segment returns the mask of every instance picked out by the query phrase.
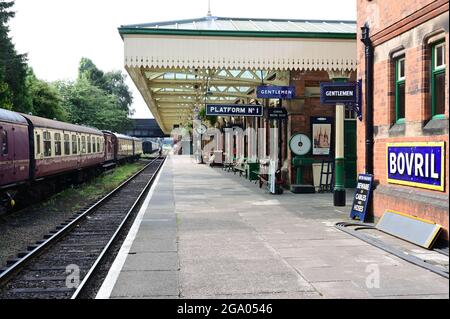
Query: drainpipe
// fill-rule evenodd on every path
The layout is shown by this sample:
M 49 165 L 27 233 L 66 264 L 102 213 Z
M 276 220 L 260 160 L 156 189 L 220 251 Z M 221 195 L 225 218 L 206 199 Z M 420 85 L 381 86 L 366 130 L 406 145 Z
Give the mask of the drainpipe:
M 361 29 L 361 40 L 365 46 L 365 115 L 365 168 L 366 174 L 373 174 L 373 147 L 374 143 L 373 134 L 373 58 L 374 52 L 372 43 L 369 36 L 369 28 L 367 22 Z

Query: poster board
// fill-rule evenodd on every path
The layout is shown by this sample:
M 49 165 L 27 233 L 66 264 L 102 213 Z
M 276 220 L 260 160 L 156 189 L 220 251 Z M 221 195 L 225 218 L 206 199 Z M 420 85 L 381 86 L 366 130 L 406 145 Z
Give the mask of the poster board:
M 311 117 L 311 124 L 312 130 L 311 128 L 312 136 L 312 154 L 315 155 L 326 155 L 326 156 L 330 155 L 332 138 L 332 125 L 333 119 L 330 117 Z

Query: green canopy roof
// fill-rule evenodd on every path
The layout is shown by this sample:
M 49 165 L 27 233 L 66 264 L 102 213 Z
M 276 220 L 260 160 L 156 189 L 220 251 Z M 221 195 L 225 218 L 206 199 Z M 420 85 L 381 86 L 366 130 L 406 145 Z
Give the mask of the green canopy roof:
M 313 37 L 319 35 L 319 37 L 331 35 L 341 38 L 356 38 L 356 21 L 322 20 L 307 20 L 285 19 L 262 19 L 240 18 L 232 18 L 208 16 L 202 18 L 149 23 L 126 25 L 120 27 L 119 30 L 122 34 L 131 33 L 151 33 L 174 34 L 229 35 L 260 35 L 278 33 L 280 37 L 306 35 L 310 34 Z

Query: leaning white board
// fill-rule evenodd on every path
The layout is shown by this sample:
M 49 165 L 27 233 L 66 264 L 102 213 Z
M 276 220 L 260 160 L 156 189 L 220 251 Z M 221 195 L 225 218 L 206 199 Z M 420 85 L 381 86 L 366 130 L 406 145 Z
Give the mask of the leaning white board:
M 422 219 L 395 211 L 387 210 L 378 223 L 376 228 L 382 231 L 408 241 L 428 249 L 431 248 L 441 229 L 441 225 L 436 224 L 430 221 Z

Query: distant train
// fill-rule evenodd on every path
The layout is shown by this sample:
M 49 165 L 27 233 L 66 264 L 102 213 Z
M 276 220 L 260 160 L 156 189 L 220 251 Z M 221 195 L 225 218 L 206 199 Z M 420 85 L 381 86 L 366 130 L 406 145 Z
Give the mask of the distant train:
M 85 176 L 118 163 L 138 159 L 143 153 L 142 141 L 136 138 L 107 131 L 101 131 L 95 128 L 72 124 L 0 109 L 0 206 L 15 206 L 15 195 L 25 188 L 31 185 L 42 184 L 46 181 L 59 181 L 69 179 L 83 180 Z
M 148 141 L 144 141 L 142 145 L 143 145 L 143 153 L 146 154 L 151 154 L 157 152 L 161 148 L 160 144 L 156 143 L 157 142 Z

